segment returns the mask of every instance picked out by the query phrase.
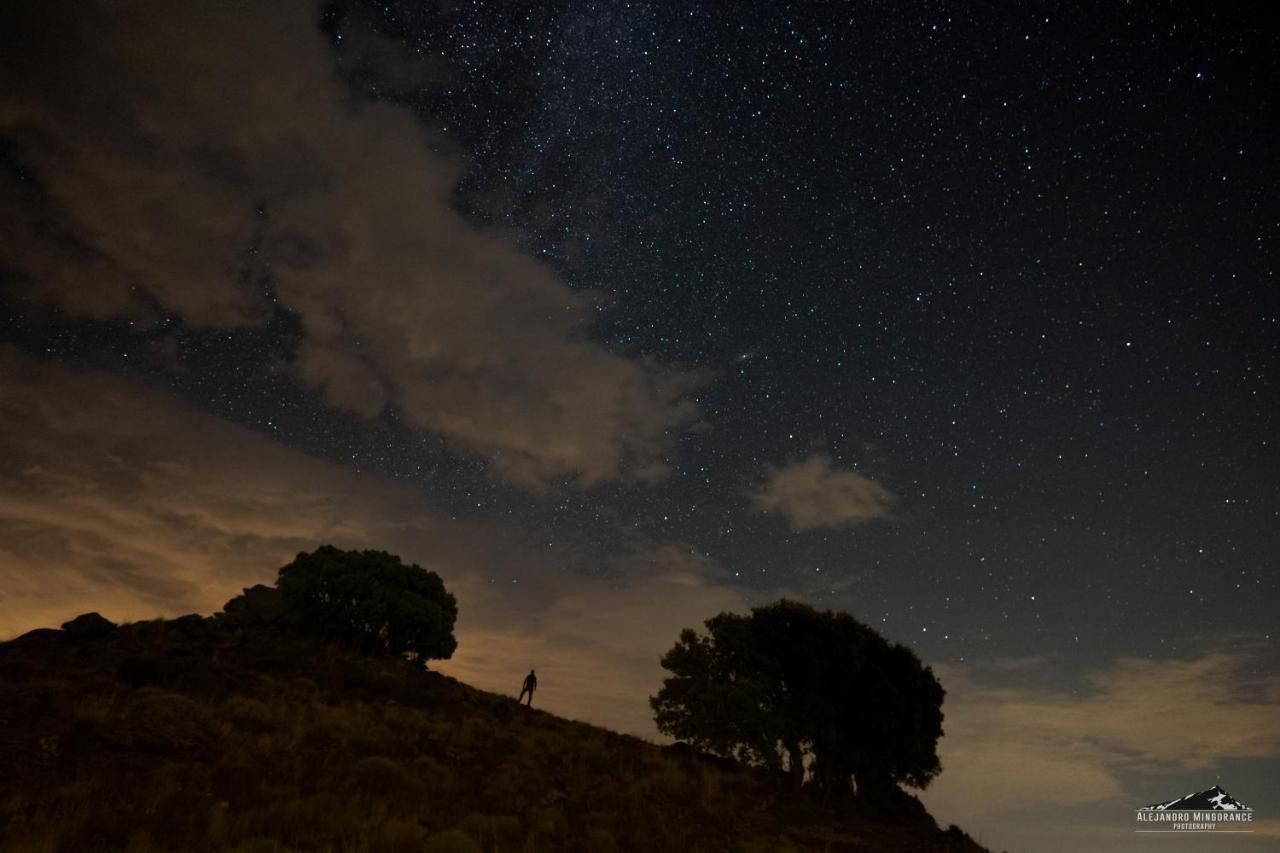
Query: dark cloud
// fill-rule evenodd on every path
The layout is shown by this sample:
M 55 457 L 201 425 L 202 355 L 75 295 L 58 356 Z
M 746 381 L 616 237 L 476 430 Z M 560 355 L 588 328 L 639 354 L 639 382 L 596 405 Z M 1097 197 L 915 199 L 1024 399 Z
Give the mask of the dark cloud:
M 409 425 L 442 435 L 461 452 L 490 457 L 501 476 L 530 489 L 566 476 L 587 484 L 662 476 L 672 435 L 698 420 L 688 395 L 701 381 L 696 375 L 613 354 L 586 334 L 598 314 L 594 297 L 568 289 L 549 267 L 523 252 L 511 236 L 467 223 L 450 205 L 461 163 L 405 109 L 355 99 L 337 76 L 312 3 L 293 1 L 272 4 L 228 3 L 205 7 L 153 2 L 27 6 L 7 29 L 0 125 L 29 179 L 3 181 L 0 206 L 18 226 L 0 244 L 0 259 L 22 277 L 30 293 L 80 315 L 147 320 L 165 312 L 193 326 L 231 328 L 261 325 L 275 301 L 301 317 L 305 336 L 295 364 L 297 375 L 331 405 L 369 417 L 394 404 Z M 380 66 L 405 58 L 365 36 L 357 54 Z M 404 60 L 398 67 L 416 79 L 425 73 L 419 62 Z

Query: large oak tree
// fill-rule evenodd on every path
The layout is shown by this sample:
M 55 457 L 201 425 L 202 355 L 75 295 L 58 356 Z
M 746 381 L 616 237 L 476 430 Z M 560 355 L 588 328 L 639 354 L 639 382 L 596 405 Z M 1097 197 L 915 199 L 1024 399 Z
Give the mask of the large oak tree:
M 943 690 L 933 674 L 909 648 L 888 641 L 847 613 L 824 611 L 784 599 L 769 606 L 754 609 L 748 617 L 725 612 L 706 621 L 706 634 L 686 629 L 661 663 L 672 674 L 651 701 L 659 730 L 709 752 L 768 767 L 788 766 L 794 785 L 802 785 L 808 768 L 811 783 L 828 791 L 848 791 L 853 783 L 859 795 L 873 798 L 896 790 L 897 782 L 923 789 L 941 769 L 935 748 L 941 733 Z
M 446 591 L 440 576 L 415 564 L 405 566 L 397 556 L 377 550 L 345 551 L 326 545 L 311 553 L 299 553 L 294 561 L 279 570 L 278 588 L 287 604 L 300 616 L 304 624 L 324 636 L 347 643 L 365 652 L 401 654 L 423 659 L 449 659 L 457 644 L 452 632 L 458 611 L 455 597 Z

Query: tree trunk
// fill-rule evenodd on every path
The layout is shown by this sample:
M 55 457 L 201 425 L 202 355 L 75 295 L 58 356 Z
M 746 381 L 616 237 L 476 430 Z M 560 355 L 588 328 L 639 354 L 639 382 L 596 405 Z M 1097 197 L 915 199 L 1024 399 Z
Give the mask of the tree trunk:
M 829 754 L 825 755 L 820 751 L 816 751 L 813 769 L 813 782 L 821 791 L 825 800 L 833 797 L 848 797 L 852 792 L 852 774 L 850 768 L 845 762 L 834 760 Z
M 856 788 L 856 795 L 861 801 L 869 806 L 886 806 L 891 804 L 898 789 L 892 778 L 887 774 L 864 765 L 855 767 L 854 772 L 854 777 Z
M 803 785 L 805 773 L 803 749 L 798 742 L 786 742 L 785 746 L 788 756 L 788 784 L 794 790 L 799 790 Z

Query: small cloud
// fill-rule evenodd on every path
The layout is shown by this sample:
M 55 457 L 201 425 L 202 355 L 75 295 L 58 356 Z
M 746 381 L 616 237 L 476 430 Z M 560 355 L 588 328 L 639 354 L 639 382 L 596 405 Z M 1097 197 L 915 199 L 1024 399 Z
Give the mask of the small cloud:
M 895 496 L 880 484 L 851 469 L 833 469 L 831 458 L 824 454 L 813 454 L 802 461 L 780 468 L 770 467 L 766 482 L 750 494 L 754 508 L 761 512 L 778 512 L 785 516 L 794 530 L 801 531 L 860 523 L 887 517 Z

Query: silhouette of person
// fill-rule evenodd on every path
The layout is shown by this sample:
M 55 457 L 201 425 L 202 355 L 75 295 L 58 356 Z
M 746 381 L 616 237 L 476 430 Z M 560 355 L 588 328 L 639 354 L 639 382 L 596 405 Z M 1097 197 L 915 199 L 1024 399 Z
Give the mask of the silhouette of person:
M 524 680 L 521 692 L 517 702 L 523 701 L 526 694 L 528 695 L 528 700 L 527 704 L 531 707 L 533 694 L 537 686 L 537 679 L 534 670 L 531 670 Z

